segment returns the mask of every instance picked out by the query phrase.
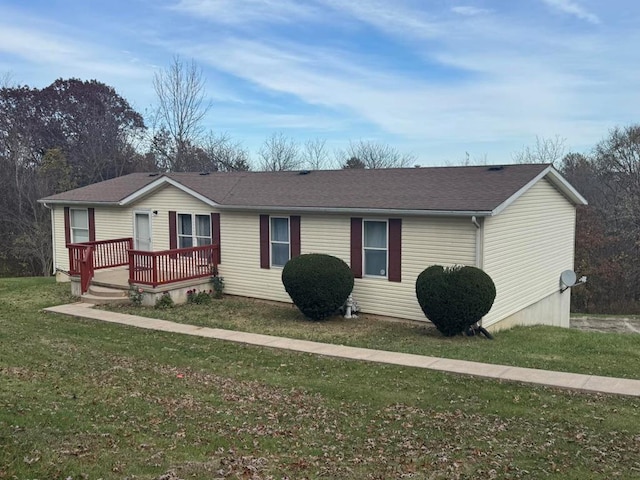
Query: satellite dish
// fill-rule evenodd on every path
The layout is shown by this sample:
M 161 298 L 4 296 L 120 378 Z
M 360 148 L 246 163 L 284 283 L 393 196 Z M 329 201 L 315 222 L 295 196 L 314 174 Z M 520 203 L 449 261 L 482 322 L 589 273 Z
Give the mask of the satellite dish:
M 560 279 L 561 287 L 562 287 L 566 288 L 574 286 L 576 283 L 577 278 L 575 272 L 571 270 L 566 270 L 561 273 Z

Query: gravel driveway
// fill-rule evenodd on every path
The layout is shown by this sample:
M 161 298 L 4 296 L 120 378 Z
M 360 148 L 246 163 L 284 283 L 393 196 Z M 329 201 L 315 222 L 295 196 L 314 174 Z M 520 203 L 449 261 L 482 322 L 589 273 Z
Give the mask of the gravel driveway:
M 576 328 L 588 331 L 626 333 L 633 333 L 640 334 L 640 318 L 608 317 L 572 316 L 570 322 L 571 328 Z

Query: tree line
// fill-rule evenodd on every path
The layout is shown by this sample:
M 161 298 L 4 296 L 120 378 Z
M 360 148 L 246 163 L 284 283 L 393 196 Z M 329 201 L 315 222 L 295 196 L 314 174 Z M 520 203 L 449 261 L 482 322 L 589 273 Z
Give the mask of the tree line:
M 224 134 L 203 130 L 203 119 L 212 106 L 207 102 L 201 70 L 193 63 L 175 57 L 170 67 L 157 73 L 154 80 L 158 106 L 146 120 L 113 88 L 95 80 L 60 79 L 43 89 L 12 85 L 5 78 L 0 87 L 0 275 L 50 275 L 52 265 L 51 227 L 49 212 L 36 200 L 49 195 L 138 171 L 240 171 L 252 169 L 266 171 L 341 168 L 387 168 L 413 166 L 415 157 L 386 144 L 364 140 L 350 141 L 346 148 L 331 152 L 324 139 L 311 139 L 301 144 L 277 131 L 266 139 L 253 160 L 244 145 Z M 589 200 L 589 205 L 578 209 L 576 231 L 576 270 L 589 278 L 588 283 L 573 290 L 573 308 L 578 311 L 600 313 L 640 313 L 640 124 L 614 129 L 588 153 L 565 153 L 562 139 L 537 139 L 535 144 L 513 155 L 513 162 L 551 162 Z M 463 164 L 471 163 L 468 155 Z
M 561 170 L 565 177 L 588 201 L 590 205 L 577 208 L 575 267 L 579 274 L 588 276 L 588 283 L 572 290 L 572 308 L 579 312 L 640 314 L 640 124 L 615 128 L 587 154 L 569 153 L 562 159 Z
M 50 275 L 52 267 L 51 223 L 49 213 L 37 200 L 46 196 L 138 171 L 182 172 L 187 171 L 219 171 L 319 169 L 344 166 L 348 168 L 377 168 L 409 165 L 414 158 L 384 144 L 366 141 L 350 142 L 347 150 L 336 152 L 333 160 L 324 139 L 316 139 L 300 144 L 280 133 L 273 133 L 260 148 L 255 166 L 245 146 L 224 134 L 203 130 L 203 120 L 210 107 L 206 100 L 202 72 L 195 64 L 176 57 L 170 67 L 155 74 L 153 83 L 157 96 L 157 106 L 147 120 L 111 87 L 95 80 L 61 79 L 42 89 L 11 84 L 8 74 L 0 80 L 0 235 L 0 276 L 17 275 Z

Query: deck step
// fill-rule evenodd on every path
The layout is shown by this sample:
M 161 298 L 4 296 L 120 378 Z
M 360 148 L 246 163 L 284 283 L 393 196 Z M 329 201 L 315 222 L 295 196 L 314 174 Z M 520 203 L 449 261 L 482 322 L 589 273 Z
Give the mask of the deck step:
M 111 288 L 91 284 L 88 293 L 95 296 L 100 297 L 116 298 L 117 297 L 128 297 L 128 291 L 121 289 Z
M 95 295 L 90 293 L 86 293 L 81 296 L 81 301 L 84 303 L 88 303 L 96 305 L 117 304 L 128 304 L 132 301 L 126 296 L 117 296 L 111 297 L 99 295 Z

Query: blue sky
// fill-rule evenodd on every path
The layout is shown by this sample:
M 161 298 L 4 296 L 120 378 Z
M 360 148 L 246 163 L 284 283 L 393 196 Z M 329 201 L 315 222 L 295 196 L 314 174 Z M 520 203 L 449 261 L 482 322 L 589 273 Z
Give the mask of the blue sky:
M 8 72 L 16 83 L 42 88 L 58 78 L 96 79 L 112 86 L 140 112 L 146 114 L 156 101 L 152 83 L 153 73 L 169 65 L 174 55 L 195 59 L 203 70 L 212 107 L 205 127 L 228 134 L 254 152 L 273 131 L 300 140 L 324 138 L 331 150 L 345 147 L 350 139 L 385 142 L 414 155 L 422 166 L 463 162 L 467 151 L 472 159 L 498 163 L 510 162 L 512 153 L 534 143 L 537 136 L 566 138 L 567 149 L 587 153 L 611 128 L 640 122 L 640 2 L 633 0 L 460 0 L 116 0 L 104 1 L 70 0 L 3 0 L 0 4 L 0 76 Z

